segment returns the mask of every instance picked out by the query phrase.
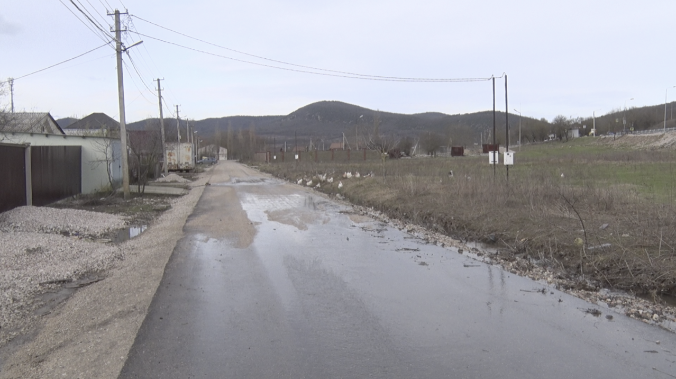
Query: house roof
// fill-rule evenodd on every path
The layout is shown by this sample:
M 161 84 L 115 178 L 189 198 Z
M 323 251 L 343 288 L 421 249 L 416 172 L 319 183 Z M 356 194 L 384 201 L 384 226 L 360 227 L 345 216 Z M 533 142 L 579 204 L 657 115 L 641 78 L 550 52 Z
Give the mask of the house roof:
M 329 148 L 330 150 L 337 149 L 343 149 L 343 145 L 342 142 L 334 142 L 333 144 L 332 142 Z
M 66 127 L 66 129 L 83 129 L 85 130 L 98 129 L 119 130 L 120 128 L 119 122 L 110 117 L 104 113 L 93 113 L 73 123 Z
M 0 130 L 8 132 L 20 132 L 46 134 L 64 134 L 63 130 L 60 128 L 55 120 L 49 112 L 18 112 L 6 114 L 6 122 L 2 123 L 5 125 L 0 125 Z

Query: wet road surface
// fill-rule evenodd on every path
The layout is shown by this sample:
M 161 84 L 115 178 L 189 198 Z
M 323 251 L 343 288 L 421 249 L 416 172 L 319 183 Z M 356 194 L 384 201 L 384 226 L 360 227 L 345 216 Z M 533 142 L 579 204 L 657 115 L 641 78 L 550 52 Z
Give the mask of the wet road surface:
M 671 333 L 592 305 L 548 287 L 544 294 L 537 291 L 545 285 L 470 259 L 454 250 L 428 244 L 401 231 L 363 217 L 343 213 L 350 208 L 332 202 L 310 190 L 276 180 L 233 162 L 220 163 L 184 230 L 185 235 L 173 253 L 120 378 L 572 378 L 668 378 L 676 376 L 676 337 Z M 604 314 L 597 318 L 583 310 L 599 308 Z

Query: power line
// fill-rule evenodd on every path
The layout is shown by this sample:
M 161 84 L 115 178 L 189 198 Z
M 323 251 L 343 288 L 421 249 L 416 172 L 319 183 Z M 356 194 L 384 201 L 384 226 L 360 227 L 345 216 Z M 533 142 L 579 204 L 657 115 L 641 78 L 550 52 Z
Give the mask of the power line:
M 149 88 L 143 79 L 142 75 L 141 75 L 136 66 L 133 60 L 133 59 L 129 53 L 129 51 L 126 51 L 127 55 L 128 56 L 133 68 L 144 85 L 153 96 L 155 95 L 154 91 Z
M 329 72 L 343 75 L 332 75 L 285 68 L 236 59 L 202 51 L 152 37 L 143 35 L 147 37 L 156 39 L 162 42 L 173 44 L 181 47 L 208 54 L 224 58 L 257 65 L 285 70 L 321 75 L 341 77 L 347 77 L 357 79 L 366 79 L 386 81 L 421 82 L 459 82 L 482 81 L 490 80 L 492 78 L 465 78 L 455 79 L 433 78 L 413 78 L 385 76 L 363 74 L 319 68 L 291 63 L 264 57 L 240 51 L 206 41 L 174 30 L 160 25 L 132 14 L 131 16 L 158 27 L 191 39 L 213 46 L 252 57 L 272 62 L 313 70 Z M 137 32 L 140 36 L 143 34 Z
M 136 81 L 133 76 L 131 71 L 126 63 L 126 62 L 123 61 L 123 64 L 129 76 L 132 80 L 133 83 L 139 92 L 142 97 L 148 102 L 151 104 L 152 104 L 152 102 L 146 98 L 142 91 L 136 83 Z
M 107 0 L 105 5 L 102 0 L 98 0 L 101 5 L 106 9 L 106 11 L 107 13 L 110 6 L 111 5 L 107 3 Z M 110 9 L 112 10 L 112 6 Z
M 106 19 L 100 12 L 96 11 L 96 9 L 89 0 L 85 0 L 90 6 L 94 11 L 99 18 L 96 21 L 100 27 L 101 26 L 103 29 L 103 26 L 99 20 L 100 19 L 103 20 L 103 24 L 107 25 L 109 28 L 109 30 L 111 26 Z M 78 0 L 79 3 L 85 8 L 83 4 Z M 92 15 L 92 12 L 89 12 L 90 15 Z
M 148 67 L 150 71 L 155 71 L 159 74 L 153 76 L 160 77 L 164 77 L 164 76 L 156 63 L 147 47 L 147 43 L 142 45 L 143 50 L 145 50 L 145 54 L 138 52 L 144 64 Z M 128 30 L 132 33 L 136 33 L 140 40 L 141 39 L 132 17 L 129 15 L 127 15 L 129 26 Z M 170 99 L 173 103 L 178 104 L 175 100 L 172 95 L 172 90 L 165 90 L 164 95 Z M 144 56 L 147 55 L 152 65 L 148 64 Z M 169 112 L 173 112 L 170 109 Z
M 91 23 L 106 36 L 108 36 L 108 32 L 103 29 L 102 26 L 92 19 L 89 14 L 84 11 L 72 0 L 70 0 L 71 4 L 81 13 L 88 19 L 90 23 Z
M 108 36 L 106 33 L 105 38 L 95 30 L 89 25 L 79 17 L 78 17 L 76 13 L 61 0 L 58 1 L 70 12 L 87 28 L 91 31 L 99 38 L 105 42 L 109 44 L 114 40 Z
M 213 53 L 179 44 L 141 33 L 136 34 L 168 44 L 177 46 L 186 49 L 221 58 L 244 63 L 265 67 L 288 71 L 324 76 L 325 76 L 355 79 L 376 81 L 395 82 L 412 82 L 443 83 L 489 81 L 492 78 L 467 78 L 445 79 L 406 78 L 367 76 L 358 76 L 326 73 L 295 69 L 254 62 L 226 56 Z
M 16 80 L 21 79 L 46 70 L 68 62 L 83 56 L 99 49 L 103 47 L 108 45 L 108 43 L 102 45 L 76 56 L 60 62 L 44 68 L 18 77 L 13 79 Z

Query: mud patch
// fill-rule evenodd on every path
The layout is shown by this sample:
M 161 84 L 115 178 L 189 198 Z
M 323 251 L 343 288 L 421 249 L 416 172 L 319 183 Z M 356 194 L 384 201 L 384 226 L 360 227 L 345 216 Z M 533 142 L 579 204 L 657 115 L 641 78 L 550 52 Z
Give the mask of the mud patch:
M 320 217 L 317 213 L 309 212 L 297 209 L 284 209 L 282 210 L 266 211 L 266 213 L 268 220 L 278 222 L 284 224 L 293 226 L 300 230 L 308 230 L 307 224 L 314 223 L 318 221 Z M 326 224 L 329 220 L 323 218 L 322 223 Z
M 369 217 L 363 215 L 357 214 L 349 214 L 349 216 L 348 216 L 351 221 L 358 224 L 365 223 L 372 221 L 373 220 Z

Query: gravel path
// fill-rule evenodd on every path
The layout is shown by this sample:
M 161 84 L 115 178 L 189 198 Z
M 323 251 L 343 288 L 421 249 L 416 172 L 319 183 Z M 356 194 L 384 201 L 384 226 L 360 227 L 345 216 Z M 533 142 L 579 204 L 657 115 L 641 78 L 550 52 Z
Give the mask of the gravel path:
M 111 230 L 126 226 L 123 218 L 113 215 L 79 210 L 23 207 L 0 215 L 0 369 L 0 378 L 36 378 L 57 377 L 80 378 L 116 378 L 124 362 L 161 278 L 167 261 L 175 245 L 182 235 L 182 227 L 201 195 L 209 175 L 208 171 L 191 184 L 192 188 L 189 194 L 171 201 L 171 209 L 164 213 L 140 236 L 118 245 L 100 242 L 85 237 L 96 238 Z M 37 309 L 44 304 L 35 296 L 49 290 L 54 291 L 79 283 L 74 281 L 84 277 L 90 279 L 92 283 L 79 289 L 66 301 L 52 309 Z M 18 336 L 29 341 L 20 344 L 8 341 Z
M 98 237 L 105 233 L 125 226 L 125 220 L 120 216 L 80 210 L 48 208 L 25 206 L 0 214 L 0 306 L 0 347 L 11 339 L 25 332 L 27 327 L 35 320 L 34 310 L 41 305 L 36 296 L 55 287 L 56 283 L 71 282 L 84 276 L 108 270 L 115 261 L 121 259 L 123 252 L 118 247 L 96 243 L 80 237 Z
M 97 237 L 109 231 L 125 227 L 125 218 L 116 215 L 72 209 L 58 209 L 45 207 L 23 206 L 0 214 L 0 232 L 6 233 L 17 232 L 31 232 L 63 234 L 73 236 L 86 236 Z

